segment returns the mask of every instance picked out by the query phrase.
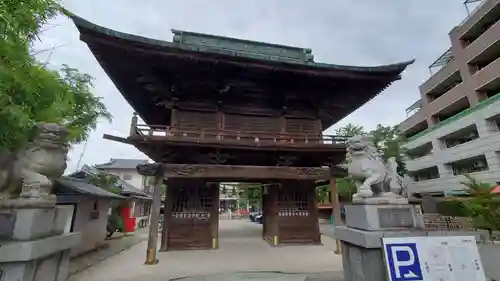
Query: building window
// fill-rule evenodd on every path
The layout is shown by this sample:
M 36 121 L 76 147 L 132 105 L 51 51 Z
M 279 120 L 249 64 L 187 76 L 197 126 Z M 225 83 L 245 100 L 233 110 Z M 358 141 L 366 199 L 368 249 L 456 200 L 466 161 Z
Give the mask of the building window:
M 444 148 L 451 148 L 465 143 L 470 142 L 479 138 L 479 134 L 476 125 L 471 125 L 467 127 L 459 130 L 441 138 L 440 141 L 444 144 Z
M 98 201 L 94 201 L 92 205 L 92 208 L 90 212 L 89 218 L 90 220 L 94 220 L 99 219 L 99 206 Z
M 461 175 L 490 170 L 489 169 L 486 159 L 484 155 L 483 155 L 475 157 L 458 161 L 450 164 L 454 175 Z
M 486 118 L 486 122 L 487 130 L 491 133 L 495 133 L 500 132 L 500 114 L 498 114 L 496 115 L 491 117 L 487 119 Z
M 433 147 L 432 142 L 429 142 L 425 144 L 407 151 L 406 153 L 408 157 L 410 160 L 417 159 L 421 157 L 423 157 L 432 153 L 433 149 Z
M 127 181 L 133 180 L 132 179 L 132 175 L 130 174 L 124 173 L 122 176 L 122 180 Z
M 416 171 L 409 172 L 409 174 L 412 178 L 414 182 L 424 181 L 427 180 L 436 179 L 440 177 L 439 172 L 437 166 L 433 166 L 428 168 Z

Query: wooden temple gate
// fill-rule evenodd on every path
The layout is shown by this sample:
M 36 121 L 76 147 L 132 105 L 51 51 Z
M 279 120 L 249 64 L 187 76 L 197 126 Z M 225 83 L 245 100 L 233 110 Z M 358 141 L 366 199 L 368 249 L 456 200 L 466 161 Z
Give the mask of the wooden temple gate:
M 167 189 L 160 251 L 196 249 L 218 249 L 219 187 L 218 181 L 259 180 L 263 182 L 273 182 L 262 187 L 264 219 L 262 237 L 273 246 L 292 244 L 316 244 L 321 243 L 318 221 L 318 214 L 316 206 L 315 180 L 331 178 L 332 168 L 268 167 L 213 165 L 187 165 L 163 164 L 163 175 L 167 180 Z
M 167 178 L 167 194 L 161 250 L 218 248 L 218 186 L 206 183 L 235 181 L 277 183 L 267 189 L 264 197 L 267 221 L 264 225 L 263 237 L 274 245 L 294 243 L 319 243 L 318 215 L 315 206 L 314 181 L 330 179 L 333 192 L 336 188 L 332 178 L 344 176 L 345 172 L 327 168 L 342 163 L 345 158 L 345 138 L 323 135 L 324 131 L 374 97 L 394 81 L 400 79 L 400 74 L 412 61 L 376 67 L 341 66 L 315 62 L 312 50 L 190 32 L 174 30 L 172 42 L 153 40 L 111 30 L 71 15 L 81 35 L 105 71 L 135 111 L 128 137 L 104 136 L 108 139 L 133 145 L 157 163 L 138 168 L 144 175 L 156 177 L 146 264 L 156 264 L 157 220 L 160 210 L 162 182 Z M 138 115 L 146 124 L 139 126 Z M 334 221 L 341 221 L 339 211 Z

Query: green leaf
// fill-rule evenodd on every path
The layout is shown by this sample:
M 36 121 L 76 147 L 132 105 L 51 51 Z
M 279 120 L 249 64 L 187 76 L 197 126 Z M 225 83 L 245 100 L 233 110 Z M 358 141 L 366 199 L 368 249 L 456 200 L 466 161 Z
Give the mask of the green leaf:
M 52 69 L 45 63 L 40 62 L 30 53 L 31 45 L 49 19 L 53 18 L 61 8 L 58 1 L 52 0 L 2 0 L 0 5 L 0 119 L 2 126 L 0 133 L 0 151 L 14 151 L 22 147 L 28 142 L 34 127 L 38 123 L 56 123 L 66 126 L 70 132 L 68 142 L 77 142 L 84 141 L 91 131 L 95 129 L 100 118 L 111 120 L 111 116 L 102 101 L 92 93 L 92 77 L 66 65 L 62 65 L 59 69 Z

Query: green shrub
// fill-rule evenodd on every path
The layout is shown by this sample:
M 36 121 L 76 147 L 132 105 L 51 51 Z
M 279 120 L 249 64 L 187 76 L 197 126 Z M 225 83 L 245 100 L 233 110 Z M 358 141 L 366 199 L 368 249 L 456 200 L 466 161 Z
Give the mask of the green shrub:
M 440 202 L 437 203 L 437 212 L 442 215 L 445 216 L 465 217 L 469 216 L 466 208 L 464 204 L 463 205 L 463 200 L 468 200 L 466 199 L 454 199 L 450 200 L 444 200 Z

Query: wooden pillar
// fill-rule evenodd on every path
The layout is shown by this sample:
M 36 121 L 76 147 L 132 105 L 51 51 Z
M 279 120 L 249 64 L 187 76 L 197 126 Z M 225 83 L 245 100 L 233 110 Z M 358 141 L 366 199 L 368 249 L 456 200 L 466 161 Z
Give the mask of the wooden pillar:
M 131 124 L 130 129 L 129 136 L 132 136 L 137 134 L 137 130 L 138 120 L 137 114 L 135 111 L 131 120 Z
M 321 234 L 319 226 L 319 218 L 317 202 L 316 197 L 316 191 L 314 182 L 311 183 L 309 182 L 305 183 L 304 184 L 304 185 L 307 191 L 308 195 L 307 197 L 309 202 L 308 203 L 310 215 L 311 223 L 313 227 L 312 232 L 313 230 L 313 243 L 316 244 L 321 244 Z
M 334 219 L 334 224 L 335 226 L 340 225 L 342 224 L 341 219 L 341 211 L 337 188 L 336 183 L 336 179 L 332 176 L 331 175 L 330 181 L 331 193 L 332 211 L 332 215 Z M 340 242 L 337 238 L 336 240 L 336 244 L 335 253 L 339 254 L 341 250 L 340 249 Z
M 273 246 L 278 246 L 280 243 L 280 232 L 279 230 L 280 218 L 278 201 L 279 197 L 279 189 L 282 186 L 271 185 L 267 187 L 268 198 L 269 218 L 271 219 L 268 223 L 268 228 L 271 228 L 269 232 L 272 235 L 271 240 Z
M 158 226 L 158 221 L 160 213 L 161 198 L 163 181 L 163 177 L 164 173 L 161 164 L 152 164 L 151 166 L 157 168 L 154 174 L 155 178 L 154 185 L 153 200 L 151 214 L 151 222 L 149 230 L 148 244 L 147 248 L 146 265 L 153 265 L 159 263 L 156 256 L 157 252 Z
M 176 108 L 174 106 L 171 110 L 170 124 L 169 124 L 171 128 L 176 128 L 177 126 L 177 117 L 178 119 L 177 115 L 178 113 Z
M 162 252 L 168 251 L 169 243 L 168 245 L 168 240 L 171 218 L 172 218 L 173 200 L 173 196 L 174 196 L 173 192 L 175 187 L 173 185 L 169 188 L 167 183 L 167 188 L 165 198 L 163 221 L 160 252 L 161 251 Z
M 210 216 L 211 224 L 212 249 L 218 249 L 219 247 L 218 230 L 219 232 L 219 206 L 220 194 L 219 185 L 217 184 L 212 184 L 208 187 L 210 188 L 210 192 L 213 202 L 212 208 Z
M 262 239 L 266 240 L 267 231 L 268 231 L 266 227 L 265 216 L 269 214 L 265 213 L 267 212 L 267 201 L 268 201 L 264 192 L 265 190 L 265 189 L 264 185 L 260 187 L 261 191 L 261 210 L 263 213 L 263 218 L 264 220 L 262 222 Z

